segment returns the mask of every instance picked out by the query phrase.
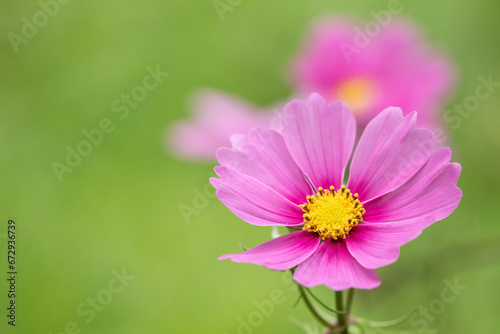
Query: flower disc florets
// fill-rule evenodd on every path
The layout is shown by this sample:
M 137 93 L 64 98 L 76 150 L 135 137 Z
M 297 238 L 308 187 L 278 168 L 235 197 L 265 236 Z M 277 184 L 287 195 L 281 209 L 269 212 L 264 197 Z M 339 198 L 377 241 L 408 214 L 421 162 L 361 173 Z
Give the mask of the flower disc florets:
M 316 196 L 307 196 L 307 203 L 300 205 L 305 214 L 303 216 L 305 223 L 302 229 L 319 234 L 323 240 L 330 238 L 336 240 L 340 238 L 345 239 L 349 234 L 351 229 L 361 221 L 365 210 L 358 198 L 358 194 L 351 194 L 350 190 L 343 185 L 340 190 L 335 191 L 333 186 L 326 190 L 320 187 Z

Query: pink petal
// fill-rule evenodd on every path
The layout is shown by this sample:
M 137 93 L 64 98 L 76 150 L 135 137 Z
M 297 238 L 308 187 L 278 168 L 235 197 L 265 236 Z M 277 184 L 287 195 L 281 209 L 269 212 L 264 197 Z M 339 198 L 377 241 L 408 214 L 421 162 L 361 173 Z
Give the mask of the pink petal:
M 274 270 L 287 270 L 294 267 L 308 258 L 317 249 L 321 239 L 316 234 L 306 231 L 297 231 L 268 241 L 258 246 L 248 250 L 240 254 L 228 254 L 217 258 L 221 260 L 228 258 L 235 262 L 241 262 L 258 264 Z
M 217 151 L 217 158 L 221 165 L 235 169 L 256 179 L 285 197 L 296 204 L 302 204 L 306 202 L 306 197 L 312 194 L 311 189 L 305 178 L 303 173 L 290 155 L 284 141 L 283 137 L 278 133 L 272 130 L 264 128 L 252 128 L 247 135 L 236 135 L 231 138 L 233 148 L 222 148 Z
M 353 193 L 358 193 L 360 200 L 364 202 L 398 188 L 414 175 L 427 161 L 434 147 L 433 134 L 430 130 L 415 128 L 416 112 L 404 117 L 400 108 L 390 107 L 383 111 L 369 123 L 361 137 L 358 145 L 355 151 L 351 165 L 348 187 Z
M 209 89 L 199 91 L 193 96 L 191 106 L 192 115 L 190 119 L 186 121 L 179 121 L 173 124 L 167 131 L 169 145 L 171 150 L 180 157 L 200 160 L 207 159 L 213 160 L 215 155 L 215 151 L 220 147 L 228 145 L 230 136 L 235 133 L 246 133 L 250 127 L 258 125 L 268 125 L 271 119 L 272 114 L 269 112 L 265 112 L 241 99 L 226 93 Z
M 213 135 L 210 130 L 207 129 L 203 126 L 184 121 L 179 121 L 172 124 L 167 131 L 166 135 L 167 137 L 168 149 L 174 154 L 179 157 L 195 160 L 215 160 L 215 151 L 220 147 L 228 144 L 229 140 L 222 140 Z
M 450 148 L 443 148 L 433 153 L 425 165 L 406 183 L 394 191 L 365 203 L 366 213 L 363 218 L 367 222 L 399 222 L 403 221 L 412 222 L 422 229 L 437 221 L 446 217 L 452 213 L 458 205 L 462 196 L 461 190 L 456 185 L 462 167 L 456 163 L 450 163 L 451 152 Z
M 283 135 L 290 154 L 316 187 L 328 188 L 333 185 L 337 188 L 341 186 L 346 165 L 351 154 L 356 132 L 356 126 L 354 117 L 346 105 L 339 102 L 327 103 L 319 94 L 312 94 L 306 103 L 298 100 L 294 100 L 285 106 L 283 118 Z
M 320 245 L 315 253 L 299 265 L 295 271 L 294 278 L 297 282 L 304 286 L 310 287 L 323 284 L 332 289 L 338 291 L 351 288 L 366 289 L 371 289 L 380 285 L 380 280 L 374 271 L 363 267 L 352 257 L 347 248 L 344 241 L 335 241 L 332 239 L 327 239 Z
M 210 180 L 213 186 L 217 189 L 216 194 L 219 200 L 223 203 L 236 215 L 243 220 L 251 224 L 265 226 L 271 225 L 280 226 L 298 225 L 303 224 L 303 213 L 302 209 L 259 181 L 241 172 L 224 167 L 216 167 L 215 170 L 220 179 L 212 178 Z
M 368 106 L 355 112 L 358 124 L 363 127 L 384 108 L 391 105 L 399 106 L 406 114 L 417 109 L 419 113 L 418 122 L 419 126 L 428 125 L 430 129 L 440 126 L 438 119 L 445 99 L 456 81 L 453 67 L 449 59 L 434 49 L 415 26 L 409 22 L 394 19 L 375 36 L 366 38 L 355 29 L 363 26 L 367 23 L 346 20 L 339 17 L 329 17 L 316 21 L 305 38 L 299 53 L 292 62 L 291 75 L 291 83 L 301 95 L 317 92 L 328 100 L 337 99 L 337 89 L 345 82 L 354 79 L 364 79 L 370 81 L 374 89 L 374 95 Z M 365 43 L 360 49 L 360 43 Z
M 401 223 L 383 223 L 379 224 L 362 224 L 355 226 L 346 240 L 347 248 L 352 256 L 365 268 L 374 269 L 387 265 L 396 261 L 399 255 L 399 250 L 400 246 L 415 238 L 421 233 L 421 229 L 413 224 Z

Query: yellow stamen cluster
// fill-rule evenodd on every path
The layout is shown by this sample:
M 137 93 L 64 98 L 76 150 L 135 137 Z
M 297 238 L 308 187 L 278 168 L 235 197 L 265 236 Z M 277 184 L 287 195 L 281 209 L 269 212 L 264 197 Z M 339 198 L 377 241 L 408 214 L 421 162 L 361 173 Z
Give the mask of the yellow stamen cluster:
M 300 205 L 305 214 L 303 216 L 305 224 L 302 229 L 317 233 L 324 239 L 331 238 L 335 240 L 341 238 L 345 239 L 349 234 L 353 226 L 357 225 L 362 219 L 362 215 L 366 212 L 358 198 L 358 194 L 351 194 L 350 190 L 343 185 L 340 190 L 335 191 L 333 186 L 326 190 L 320 187 L 316 196 L 307 196 L 307 203 Z
M 334 88 L 333 93 L 334 99 L 344 102 L 350 107 L 354 114 L 356 114 L 364 111 L 372 104 L 375 97 L 375 88 L 373 82 L 370 80 L 362 78 L 353 78 L 345 81 L 338 86 Z

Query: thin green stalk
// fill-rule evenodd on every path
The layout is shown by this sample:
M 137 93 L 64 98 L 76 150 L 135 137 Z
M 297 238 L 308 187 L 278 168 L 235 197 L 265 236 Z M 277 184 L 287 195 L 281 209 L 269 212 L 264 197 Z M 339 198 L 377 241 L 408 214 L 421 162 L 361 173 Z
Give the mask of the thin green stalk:
M 354 292 L 355 292 L 354 288 L 350 288 L 348 291 L 346 306 L 346 316 L 348 317 L 351 311 L 352 304 L 353 300 Z
M 305 288 L 305 291 L 309 293 L 317 302 L 327 310 L 331 312 L 336 314 L 339 313 L 346 313 L 343 311 L 341 311 L 333 309 L 324 304 L 318 297 L 314 295 L 312 291 L 308 288 Z
M 397 319 L 388 321 L 368 321 L 368 324 L 373 327 L 383 328 L 392 327 L 400 324 L 403 323 L 409 319 L 412 312 L 412 310 L 404 315 Z
M 337 314 L 338 323 L 338 327 L 342 329 L 341 334 L 348 334 L 348 325 L 346 322 L 346 316 L 349 316 L 343 312 Z M 343 300 L 343 291 L 337 291 L 335 292 L 336 300 L 336 306 L 337 310 L 343 311 L 345 310 Z
M 299 291 L 306 305 L 315 318 L 324 325 L 330 328 L 332 327 L 332 324 L 331 324 L 322 317 L 316 310 L 310 301 L 308 297 L 305 292 L 304 287 L 299 284 L 297 284 L 299 289 Z

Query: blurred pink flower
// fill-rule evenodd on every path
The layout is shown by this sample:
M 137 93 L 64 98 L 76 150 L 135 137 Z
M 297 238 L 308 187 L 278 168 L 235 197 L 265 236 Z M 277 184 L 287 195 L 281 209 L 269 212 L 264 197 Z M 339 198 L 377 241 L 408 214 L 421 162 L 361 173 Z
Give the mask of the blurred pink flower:
M 416 127 L 416 112 L 403 116 L 401 109 L 393 107 L 385 109 L 367 125 L 351 158 L 356 135 L 356 122 L 352 112 L 341 102 L 327 103 L 319 94 L 312 94 L 306 103 L 295 99 L 284 107 L 282 133 L 266 128 L 252 128 L 247 135 L 232 135 L 232 148 L 224 147 L 216 152 L 220 165 L 214 169 L 219 177 L 210 179 L 220 200 L 237 216 L 250 224 L 262 226 L 288 226 L 293 232 L 271 240 L 240 254 L 229 254 L 218 258 L 258 264 L 274 270 L 287 270 L 295 267 L 294 280 L 307 287 L 324 284 L 335 291 L 351 288 L 370 289 L 379 285 L 380 281 L 373 269 L 390 264 L 397 260 L 400 246 L 417 237 L 425 227 L 450 215 L 459 204 L 462 194 L 456 185 L 461 169 L 459 164 L 449 162 L 451 154 L 450 148 L 434 149 L 433 134 L 429 130 Z M 345 169 L 351 159 L 349 180 L 344 183 Z
M 177 155 L 186 158 L 197 160 L 211 160 L 215 158 L 215 151 L 222 146 L 228 145 L 230 136 L 235 133 L 246 133 L 252 126 L 263 125 L 269 126 L 272 116 L 272 112 L 261 110 L 253 105 L 227 93 L 214 90 L 205 89 L 199 91 L 193 95 L 191 109 L 194 115 L 187 121 L 178 121 L 171 125 L 167 132 L 167 141 L 171 150 Z
M 433 51 L 412 25 L 402 22 L 391 22 L 385 27 L 380 27 L 380 31 L 377 35 L 370 31 L 365 31 L 365 26 L 360 23 L 342 19 L 330 18 L 317 21 L 307 36 L 298 56 L 293 62 L 291 73 L 292 83 L 301 97 L 314 92 L 321 94 L 328 101 L 340 100 L 346 103 L 355 114 L 358 124 L 362 128 L 383 109 L 392 106 L 399 106 L 405 114 L 415 110 L 419 112 L 418 125 L 429 127 L 434 130 L 440 126 L 438 119 L 445 97 L 450 91 L 453 85 L 454 71 L 450 62 L 442 55 Z

